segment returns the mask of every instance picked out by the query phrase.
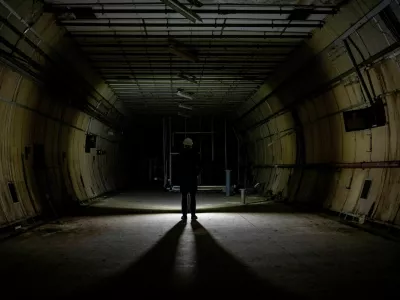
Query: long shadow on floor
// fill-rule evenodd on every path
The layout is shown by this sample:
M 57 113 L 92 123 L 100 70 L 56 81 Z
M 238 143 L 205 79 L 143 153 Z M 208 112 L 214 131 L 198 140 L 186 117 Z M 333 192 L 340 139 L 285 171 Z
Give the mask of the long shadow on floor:
M 212 299 L 216 297 L 246 295 L 246 297 L 263 293 L 270 297 L 277 296 L 281 297 L 290 296 L 286 291 L 273 286 L 267 282 L 262 280 L 254 274 L 244 265 L 220 246 L 199 222 L 192 222 L 193 234 L 195 234 L 195 244 L 196 254 L 195 267 L 189 270 L 187 278 L 178 278 L 175 273 L 176 252 L 180 237 L 187 224 L 180 222 L 170 229 L 165 235 L 152 249 L 120 275 L 114 277 L 76 291 L 71 296 L 111 297 L 150 298 L 157 296 L 165 299 L 187 297 L 198 299 L 204 297 Z
M 299 297 L 289 293 L 283 289 L 275 286 L 260 278 L 236 258 L 217 243 L 209 232 L 198 222 L 194 220 L 191 224 L 195 238 L 197 263 L 198 267 L 195 283 L 195 288 L 197 296 L 205 297 L 212 294 L 217 295 L 234 296 L 245 295 L 248 300 L 251 296 L 258 297 L 278 298 L 287 299 L 294 298 L 298 299 Z
M 119 296 L 117 297 L 127 296 L 131 298 L 138 298 L 149 297 L 159 295 L 162 290 L 165 293 L 171 293 L 171 284 L 170 279 L 172 278 L 175 262 L 177 246 L 186 224 L 179 222 L 174 226 L 146 253 L 137 261 L 120 274 L 114 277 L 105 279 L 99 282 L 74 291 L 73 295 L 69 295 L 66 298 L 77 296 L 88 296 L 93 297 L 97 296 L 104 298 L 105 296 L 112 297 Z

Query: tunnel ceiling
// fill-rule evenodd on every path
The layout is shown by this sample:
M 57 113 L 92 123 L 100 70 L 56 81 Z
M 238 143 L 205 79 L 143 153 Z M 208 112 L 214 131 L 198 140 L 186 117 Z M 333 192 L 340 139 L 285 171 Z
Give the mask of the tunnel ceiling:
M 136 113 L 188 114 L 225 112 L 232 111 L 249 98 L 258 88 L 303 40 L 310 38 L 314 30 L 323 26 L 326 16 L 337 13 L 337 3 L 309 1 L 313 5 L 294 1 L 220 1 L 202 0 L 199 7 L 189 3 L 194 1 L 181 0 L 181 4 L 195 14 L 187 16 L 177 12 L 168 5 L 166 0 L 134 1 L 46 1 L 45 11 L 55 13 L 60 24 L 64 26 L 86 54 L 92 65 L 100 74 L 126 106 Z

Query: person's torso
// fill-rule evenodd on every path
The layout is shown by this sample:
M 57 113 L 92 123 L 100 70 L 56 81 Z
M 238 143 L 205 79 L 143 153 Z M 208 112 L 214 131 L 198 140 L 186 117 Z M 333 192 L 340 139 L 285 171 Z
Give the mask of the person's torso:
M 187 150 L 183 150 L 180 154 L 180 163 L 181 175 L 184 176 L 191 176 L 189 177 L 197 176 L 197 154 L 193 149 L 189 149 Z

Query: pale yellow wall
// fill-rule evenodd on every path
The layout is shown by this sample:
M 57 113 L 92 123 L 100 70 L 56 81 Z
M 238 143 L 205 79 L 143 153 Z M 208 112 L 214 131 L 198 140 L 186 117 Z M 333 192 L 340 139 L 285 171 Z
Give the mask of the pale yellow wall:
M 7 226 L 14 222 L 39 215 L 43 212 L 53 214 L 54 209 L 57 213 L 65 212 L 69 205 L 95 197 L 116 188 L 116 165 L 118 154 L 118 135 L 110 137 L 107 133 L 109 128 L 83 112 L 61 103 L 62 94 L 67 91 L 58 90 L 60 97 L 46 93 L 46 86 L 40 86 L 31 79 L 8 67 L 0 62 L 0 119 L 2 123 L 0 127 L 0 226 Z M 39 47 L 57 62 L 65 66 L 67 70 L 58 70 L 50 72 L 69 72 L 82 77 L 97 90 L 94 97 L 88 97 L 87 101 L 96 106 L 105 98 L 112 104 L 116 104 L 116 98 L 112 91 L 97 75 L 93 73 L 81 53 L 70 39 L 64 37 L 65 30 L 56 26 L 54 18 L 51 14 L 43 14 L 35 23 L 33 28 L 40 36 L 40 40 L 30 32 L 26 34 L 32 41 L 39 42 Z M 3 25 L 0 29 L 1 36 L 13 43 L 25 53 L 41 64 L 48 64 L 43 56 L 34 51 L 27 43 L 21 40 L 17 43 L 18 37 Z M 46 169 L 42 170 L 33 169 L 33 144 L 43 144 L 45 148 Z M 23 19 L 28 19 L 32 14 L 32 1 L 7 1 Z M 107 155 L 96 155 L 96 148 L 87 154 L 84 149 L 86 132 L 97 134 L 97 149 L 105 150 Z M 0 5 L 0 14 L 21 30 L 25 28 L 17 18 Z M 9 181 L 16 185 L 19 203 L 13 203 L 7 185 Z M 107 112 L 110 106 L 101 104 L 98 106 L 100 111 Z M 24 157 L 25 147 L 29 147 L 31 152 L 28 158 Z M 71 85 L 66 82 L 65 89 L 70 89 Z M 115 113 L 110 112 L 112 119 Z
M 369 106 L 362 95 L 360 81 L 354 72 L 333 83 L 324 90 L 316 94 L 310 93 L 353 67 L 342 41 L 330 45 L 327 40 L 333 41 L 346 31 L 341 20 L 352 18 L 358 14 L 356 5 L 351 1 L 338 15 L 329 19 L 324 29 L 314 33 L 314 37 L 301 50 L 294 54 L 291 60 L 266 82 L 257 94 L 242 107 L 239 115 L 244 113 L 265 97 L 269 99 L 240 121 L 239 128 L 243 130 L 260 120 L 275 113 L 292 103 L 292 111 L 287 111 L 263 124 L 246 132 L 250 156 L 253 164 L 274 164 L 349 163 L 400 160 L 399 146 L 400 110 L 399 102 L 400 76 L 400 58 L 398 50 L 378 58 L 368 67 L 376 94 L 384 100 L 388 123 L 386 126 L 354 132 L 345 132 L 342 111 Z M 291 201 L 321 204 L 335 211 L 363 215 L 367 215 L 374 203 L 371 217 L 375 220 L 400 224 L 400 169 L 316 169 L 289 169 L 267 168 L 255 170 L 256 180 L 265 184 L 265 192 L 282 193 Z M 383 34 L 373 19 L 351 36 L 367 59 L 393 44 L 395 40 L 388 30 Z M 359 198 L 365 179 L 372 179 L 372 186 L 367 200 Z M 305 150 L 304 157 L 295 159 L 300 150 L 296 144 L 296 135 L 300 140 Z M 296 112 L 302 129 L 297 128 L 292 117 L 292 112 Z M 269 96 L 279 82 L 286 82 L 277 92 Z M 352 48 L 358 62 L 363 61 L 356 50 Z M 271 145 L 274 137 L 280 135 L 284 136 Z M 361 70 L 368 85 L 365 66 Z M 369 1 L 370 8 L 374 8 L 373 1 Z M 265 137 L 272 134 L 276 134 L 271 137 Z M 314 60 L 308 60 L 314 56 Z

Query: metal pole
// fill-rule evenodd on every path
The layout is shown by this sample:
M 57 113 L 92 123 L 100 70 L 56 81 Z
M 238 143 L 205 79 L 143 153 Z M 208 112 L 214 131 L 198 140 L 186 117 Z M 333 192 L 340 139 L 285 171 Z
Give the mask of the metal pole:
M 200 139 L 199 148 L 200 161 L 202 161 L 202 139 Z M 201 171 L 198 177 L 198 185 L 201 185 L 202 181 L 202 174 Z M 199 130 L 201 133 L 202 127 L 202 119 L 200 116 L 199 125 Z
M 226 196 L 230 196 L 231 194 L 231 170 L 226 170 Z
M 214 161 L 214 117 L 212 117 L 211 124 L 211 133 L 212 137 L 211 142 L 211 150 L 212 154 L 211 152 L 212 161 Z
M 230 196 L 231 192 L 230 193 L 231 181 L 231 170 L 228 170 L 228 166 L 227 147 L 227 124 L 226 119 L 225 117 L 224 124 L 224 137 L 225 150 L 224 148 L 225 156 L 225 163 L 226 181 L 226 196 Z
M 167 180 L 168 174 L 167 176 L 166 161 L 166 126 L 166 121 L 164 116 L 163 119 L 163 163 L 164 181 L 164 187 L 168 186 L 167 185 Z
M 357 75 L 366 94 L 369 102 L 370 102 L 371 106 L 374 103 L 372 97 L 368 88 L 365 82 L 357 63 L 349 45 L 347 40 L 345 39 L 344 38 L 343 42 L 348 53 L 354 68 L 355 68 Z
M 172 136 L 171 134 L 172 130 L 172 126 L 171 117 L 169 117 L 169 182 L 171 186 L 172 184 Z
M 238 138 L 237 141 L 237 147 L 238 145 L 237 150 L 237 182 L 239 185 L 240 179 L 240 143 Z
M 232 127 L 236 138 L 237 140 L 237 183 L 241 182 L 240 181 L 240 142 L 239 137 L 234 127 Z
M 225 117 L 224 124 L 224 147 L 225 163 L 225 169 L 226 171 L 228 167 L 227 150 L 227 126 L 226 119 Z
M 245 153 L 244 164 L 244 188 L 246 191 L 247 183 L 247 169 L 248 171 L 247 167 L 248 169 L 247 163 L 248 165 L 247 153 Z
M 240 189 L 241 195 L 242 204 L 246 204 L 245 191 L 245 189 Z

